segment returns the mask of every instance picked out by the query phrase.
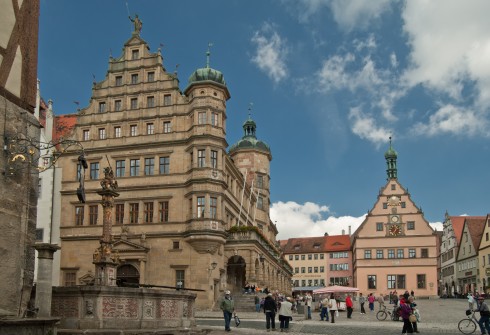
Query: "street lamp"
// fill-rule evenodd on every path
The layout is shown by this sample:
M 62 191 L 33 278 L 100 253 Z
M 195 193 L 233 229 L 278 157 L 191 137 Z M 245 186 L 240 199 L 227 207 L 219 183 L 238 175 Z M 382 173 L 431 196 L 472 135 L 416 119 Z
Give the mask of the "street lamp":
M 211 274 L 214 269 L 216 269 L 217 265 L 218 265 L 216 261 L 213 261 L 210 265 L 210 267 L 208 269 L 208 275 L 212 275 Z

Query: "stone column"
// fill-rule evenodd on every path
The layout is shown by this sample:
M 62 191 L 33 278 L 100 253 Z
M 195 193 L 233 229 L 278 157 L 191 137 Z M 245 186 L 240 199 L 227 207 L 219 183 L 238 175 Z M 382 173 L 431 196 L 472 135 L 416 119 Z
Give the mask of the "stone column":
M 37 315 L 39 317 L 51 317 L 52 285 L 53 253 L 61 248 L 57 245 L 46 243 L 36 243 L 34 247 L 38 252 L 38 265 L 36 291 L 35 306 L 39 309 Z
M 119 193 L 115 192 L 117 186 L 112 169 L 113 168 L 107 167 L 104 169 L 105 177 L 101 182 L 102 190 L 98 190 L 97 193 L 102 196 L 103 218 L 103 233 L 100 242 L 100 247 L 96 249 L 93 255 L 93 263 L 95 266 L 95 275 L 96 285 L 105 286 L 116 286 L 116 269 L 119 262 L 119 253 L 112 251 L 112 211 L 114 204 L 114 198 L 119 196 Z

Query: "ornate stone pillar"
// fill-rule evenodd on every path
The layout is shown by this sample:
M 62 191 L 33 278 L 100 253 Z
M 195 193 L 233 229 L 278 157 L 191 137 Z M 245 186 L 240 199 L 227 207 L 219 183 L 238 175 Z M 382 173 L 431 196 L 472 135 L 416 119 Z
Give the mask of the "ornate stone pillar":
M 119 262 L 119 257 L 118 253 L 112 251 L 112 211 L 114 204 L 114 198 L 119 196 L 119 193 L 115 192 L 117 186 L 111 166 L 104 169 L 105 177 L 101 182 L 102 190 L 97 191 L 98 194 L 102 196 L 103 218 L 103 233 L 102 238 L 100 241 L 100 247 L 96 249 L 93 255 L 93 264 L 95 264 L 95 284 L 102 286 L 116 286 L 116 269 Z
M 37 315 L 39 317 L 51 317 L 52 285 L 53 253 L 61 248 L 57 245 L 46 243 L 37 243 L 33 246 L 38 252 L 38 265 L 36 291 L 35 307 L 39 309 Z

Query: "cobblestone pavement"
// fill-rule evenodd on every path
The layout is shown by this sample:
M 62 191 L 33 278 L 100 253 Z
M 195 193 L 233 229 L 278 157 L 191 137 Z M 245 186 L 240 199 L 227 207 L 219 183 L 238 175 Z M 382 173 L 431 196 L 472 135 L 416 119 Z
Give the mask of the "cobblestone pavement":
M 362 316 L 356 303 L 352 319 L 346 319 L 346 312 L 341 312 L 334 325 L 320 320 L 318 311 L 312 314 L 312 320 L 304 320 L 304 315 L 293 315 L 293 320 L 290 326 L 290 334 L 324 334 L 331 335 L 335 334 L 344 335 L 357 334 L 368 335 L 401 334 L 403 323 L 389 320 L 379 322 L 376 318 L 378 307 L 376 302 L 375 312 L 370 312 L 367 308 L 367 313 Z M 467 299 L 436 299 L 424 300 L 416 300 L 421 316 L 421 321 L 418 325 L 418 329 L 421 334 L 461 334 L 458 329 L 458 322 L 466 317 L 465 312 L 468 307 Z M 235 327 L 232 319 L 232 332 L 224 332 L 224 321 L 220 312 L 196 312 L 196 319 L 199 329 L 208 329 L 210 335 L 228 334 L 233 333 L 246 335 L 251 334 L 266 333 L 265 324 L 265 317 L 263 313 L 242 313 L 236 311 L 241 320 L 240 327 Z M 276 333 L 279 333 L 279 323 L 276 319 Z M 479 328 L 474 334 L 480 334 Z

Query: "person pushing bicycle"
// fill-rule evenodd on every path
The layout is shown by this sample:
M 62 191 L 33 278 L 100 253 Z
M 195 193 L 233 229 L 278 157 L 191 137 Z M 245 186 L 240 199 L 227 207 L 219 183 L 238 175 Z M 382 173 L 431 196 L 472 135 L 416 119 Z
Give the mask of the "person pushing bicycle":
M 481 332 L 481 334 L 490 334 L 490 310 L 488 306 L 485 302 L 484 299 L 485 299 L 483 295 L 480 295 L 477 300 L 477 307 L 476 311 L 480 312 L 480 319 L 478 322 Z

